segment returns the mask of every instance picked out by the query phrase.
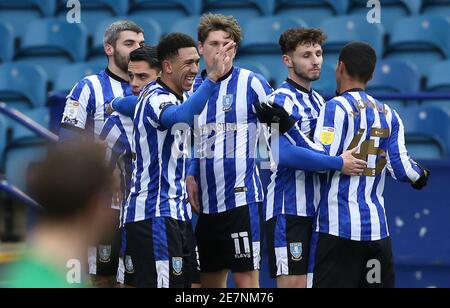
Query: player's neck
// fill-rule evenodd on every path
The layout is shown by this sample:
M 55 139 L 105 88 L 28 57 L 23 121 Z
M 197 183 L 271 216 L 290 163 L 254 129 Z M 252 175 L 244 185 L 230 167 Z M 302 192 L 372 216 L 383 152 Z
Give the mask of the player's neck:
M 180 97 L 183 97 L 183 91 L 182 89 L 177 87 L 175 83 L 166 75 L 163 73 L 161 73 L 161 75 L 160 79 L 165 86 L 169 88 L 169 90 Z
M 123 72 L 119 67 L 115 65 L 114 61 L 108 63 L 108 68 L 110 72 L 124 80 L 128 81 L 129 80 L 129 76 L 128 76 L 127 72 Z
M 305 89 L 309 92 L 311 89 L 311 81 L 307 80 L 304 79 L 299 77 L 299 76 L 292 72 L 291 74 L 291 71 L 288 75 L 288 78 L 296 83 Z
M 343 80 L 340 85 L 338 91 L 339 94 L 341 94 L 352 89 L 361 89 L 365 90 L 366 86 L 366 84 L 362 82 L 353 80 Z

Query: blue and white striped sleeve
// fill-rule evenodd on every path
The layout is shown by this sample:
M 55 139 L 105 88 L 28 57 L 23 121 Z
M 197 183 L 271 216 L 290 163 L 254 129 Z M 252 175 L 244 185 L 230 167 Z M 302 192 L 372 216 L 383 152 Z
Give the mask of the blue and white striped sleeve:
M 95 109 L 95 94 L 91 82 L 85 78 L 76 84 L 70 93 L 67 97 L 65 108 L 63 114 L 62 120 L 61 124 L 75 127 L 81 129 L 85 129 L 87 119 L 88 115 L 93 113 Z
M 319 152 L 324 153 L 324 149 L 320 144 L 316 144 L 307 137 L 301 130 L 298 124 L 301 119 L 298 109 L 295 105 L 290 97 L 285 93 L 278 92 L 274 92 L 269 96 L 268 100 L 270 104 L 275 104 L 281 106 L 289 115 L 293 119 L 297 122 L 297 123 L 288 130 L 284 135 L 291 143 L 297 146 L 309 149 L 315 151 Z
M 402 120 L 396 111 L 392 109 L 391 132 L 387 154 L 387 168 L 393 178 L 399 181 L 406 182 L 416 182 L 423 174 L 421 169 L 414 160 L 411 159 L 408 154 L 405 145 L 404 128 Z
M 161 121 L 161 116 L 164 110 L 168 107 L 174 104 L 170 95 L 163 93 L 152 94 L 150 97 L 143 97 L 142 99 L 147 101 L 144 106 L 146 111 L 145 113 L 151 120 L 152 125 L 156 128 L 162 128 Z
M 126 147 L 122 140 L 126 140 L 126 133 L 123 129 L 120 119 L 119 115 L 117 113 L 113 113 L 105 122 L 99 137 L 101 141 L 102 140 L 106 141 L 108 146 L 107 155 L 107 160 L 113 168 L 115 166 L 120 156 L 126 152 Z
M 273 92 L 273 88 L 272 88 L 264 77 L 258 74 L 254 74 L 251 81 L 250 86 L 252 90 L 255 94 L 256 95 L 255 100 L 252 105 L 258 104 L 261 102 L 266 102 L 269 95 Z
M 346 111 L 344 109 L 336 100 L 329 100 L 321 110 L 317 123 L 314 138 L 314 142 L 322 145 L 328 155 L 333 156 L 341 155 L 344 150 L 343 147 L 344 138 L 347 132 L 343 131 L 348 120 Z

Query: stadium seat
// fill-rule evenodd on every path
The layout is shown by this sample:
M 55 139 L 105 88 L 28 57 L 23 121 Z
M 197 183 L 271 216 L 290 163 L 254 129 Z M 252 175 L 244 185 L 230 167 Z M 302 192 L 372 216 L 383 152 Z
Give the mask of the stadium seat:
M 190 36 L 195 40 L 193 41 L 197 41 L 198 37 L 197 33 L 198 25 L 200 20 L 200 16 L 198 15 L 194 15 L 196 16 L 191 16 L 184 18 L 181 19 L 174 23 L 171 29 L 170 28 L 170 32 L 179 32 L 184 33 Z
M 331 96 L 331 97 L 335 96 L 336 90 L 336 88 L 335 67 L 325 63 L 322 66 L 320 79 L 312 83 L 312 88 L 316 91 L 323 96 Z
M 64 21 L 56 19 L 48 19 L 42 20 L 34 21 L 29 25 L 20 50 L 16 56 L 16 61 L 32 63 L 41 65 L 46 71 L 50 81 L 54 81 L 59 68 L 69 63 L 84 61 L 86 56 L 87 40 L 87 35 L 84 26 L 80 24 L 70 24 Z
M 0 112 L 0 168 L 2 168 L 3 164 L 3 156 L 7 140 L 7 124 L 6 120 L 2 114 Z
M 448 34 L 450 31 L 450 24 L 443 18 L 436 16 L 415 16 L 399 20 L 395 25 L 392 31 L 389 44 L 386 49 L 385 58 L 400 59 L 408 60 L 416 64 L 421 74 L 427 74 L 428 70 L 431 65 L 448 57 L 450 53 L 448 45 Z
M 3 62 L 7 62 L 12 60 L 14 55 L 14 45 L 15 39 L 14 30 L 10 24 L 6 23 L 0 22 L 0 36 L 2 39 L 2 44 L 0 44 L 0 63 Z
M 431 15 L 440 16 L 446 18 L 449 22 L 450 20 L 450 1 L 448 0 L 427 0 L 423 2 L 422 13 L 422 14 L 427 15 Z
M 33 140 L 39 138 L 36 134 L 18 122 L 14 122 L 12 131 L 11 142 L 7 145 L 8 147 L 18 145 L 16 144 L 21 144 L 26 141 Z M 27 116 L 45 128 L 49 129 L 50 120 L 49 111 L 47 107 L 43 106 L 44 107 L 38 107 L 26 112 L 25 115 Z
M 81 0 L 80 3 L 82 9 L 81 14 L 81 23 L 88 29 L 95 29 L 99 21 L 117 16 L 127 15 L 129 6 L 129 0 Z M 59 0 L 59 4 L 58 15 L 60 19 L 66 19 L 67 14 L 68 14 L 73 6 L 67 8 L 67 0 Z
M 203 13 L 220 13 L 226 15 L 230 15 L 236 18 L 241 27 L 245 27 L 246 24 L 252 19 L 259 16 L 266 15 L 272 15 L 274 11 L 275 5 L 275 0 L 233 0 L 206 0 L 204 4 Z
M 378 62 L 372 79 L 368 82 L 367 91 L 372 95 L 377 96 L 377 94 L 402 93 L 408 94 L 420 92 L 420 81 L 421 77 L 414 64 L 400 60 L 392 59 L 394 60 L 383 60 Z M 416 104 L 416 101 L 396 100 L 382 100 L 382 102 L 399 111 L 407 105 L 410 106 Z
M 153 46 L 157 45 L 159 41 L 162 34 L 162 30 L 158 23 L 154 20 L 150 18 L 146 18 L 142 16 L 121 16 L 123 17 L 112 18 L 103 20 L 95 27 L 93 35 L 93 45 L 89 53 L 89 59 L 97 58 L 100 57 L 103 61 L 106 56 L 105 56 L 103 44 L 103 39 L 105 31 L 110 24 L 119 20 L 129 20 L 134 22 L 140 26 L 144 31 L 145 41 L 147 45 L 151 45 Z
M 381 6 L 381 22 L 386 29 L 390 29 L 394 25 L 397 20 L 401 19 L 410 15 L 417 14 L 420 9 L 421 4 L 421 0 L 383 0 Z M 367 7 L 368 1 L 366 0 L 351 0 L 350 9 L 349 11 L 351 15 L 357 15 L 365 17 L 372 9 L 374 5 Z
M 405 109 L 405 114 L 403 117 L 405 128 L 405 136 L 408 150 L 412 157 L 423 159 L 437 159 L 445 157 L 448 157 L 450 144 L 450 114 L 437 107 L 429 106 L 431 107 L 415 107 Z
M 234 62 L 235 66 L 246 69 L 261 75 L 265 78 L 270 82 L 273 82 L 272 77 L 269 69 L 262 63 L 249 60 L 245 60 L 237 59 Z
M 141 17 L 150 18 L 158 22 L 161 28 L 163 34 L 168 33 L 174 22 L 181 18 L 191 15 L 201 15 L 202 1 L 200 0 L 185 1 L 181 0 L 136 0 L 130 4 L 130 17 L 141 16 Z
M 321 27 L 327 35 L 327 39 L 323 47 L 324 51 L 324 61 L 334 65 L 337 61 L 339 53 L 343 46 L 352 41 L 364 41 L 371 45 L 375 50 L 379 58 L 383 53 L 384 27 L 380 24 L 371 24 L 367 23 L 366 19 L 359 16 L 341 16 L 328 19 L 321 26 Z
M 445 92 L 445 94 L 450 94 L 450 74 L 449 76 L 450 68 L 450 60 L 437 63 L 431 67 L 429 74 L 427 76 L 427 83 L 426 90 L 433 92 Z M 435 106 L 441 108 L 450 112 L 450 98 L 446 99 L 438 100 L 425 100 L 421 102 L 427 106 Z
M 45 17 L 49 17 L 54 16 L 56 8 L 56 0 L 0 0 L 0 20 L 4 22 L 10 23 L 18 37 L 22 37 L 25 33 L 27 25 L 32 21 Z
M 59 91 L 67 93 L 70 92 L 74 85 L 86 76 L 96 74 L 103 69 L 105 69 L 105 65 L 101 65 L 97 62 L 84 62 L 80 63 L 77 63 L 65 66 L 58 72 L 58 76 L 53 89 L 55 91 Z
M 6 63 L 0 66 L 0 100 L 5 101 L 10 106 L 20 110 L 24 110 L 44 105 L 46 100 L 47 79 L 45 71 L 38 66 L 30 64 L 12 63 Z
M 315 27 L 319 27 L 323 21 L 333 16 L 347 13 L 349 2 L 348 0 L 279 0 L 276 9 L 276 15 L 283 16 L 292 16 L 298 18 L 300 18 L 306 22 L 308 26 Z
M 242 41 L 241 48 L 241 52 L 252 53 L 275 52 L 279 54 L 280 50 L 278 43 L 279 37 L 284 31 L 290 28 L 302 27 L 306 27 L 305 22 L 299 18 L 289 17 L 284 18 L 276 16 L 266 16 L 253 19 L 244 28 L 244 35 L 245 39 Z

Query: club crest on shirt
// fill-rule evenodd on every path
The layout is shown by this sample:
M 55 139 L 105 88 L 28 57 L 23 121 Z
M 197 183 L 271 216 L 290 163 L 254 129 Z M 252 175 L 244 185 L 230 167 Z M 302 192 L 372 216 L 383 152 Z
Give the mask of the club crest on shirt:
M 302 258 L 302 243 L 300 242 L 293 242 L 295 243 L 290 243 L 290 251 L 292 258 L 293 261 L 300 261 Z
M 111 256 L 111 245 L 99 245 L 99 249 L 98 247 L 99 253 L 99 261 L 103 263 L 107 263 L 110 262 Z
M 335 129 L 331 127 L 323 127 L 321 132 L 320 135 L 320 142 L 324 145 L 331 145 L 334 139 L 335 131 Z
M 231 94 L 226 94 L 228 95 L 224 95 L 222 100 L 223 110 L 224 112 L 228 112 L 232 110 L 233 99 L 233 95 Z
M 172 259 L 172 263 L 173 271 L 174 275 L 178 275 L 177 276 L 182 274 L 183 261 L 182 257 L 173 257 Z

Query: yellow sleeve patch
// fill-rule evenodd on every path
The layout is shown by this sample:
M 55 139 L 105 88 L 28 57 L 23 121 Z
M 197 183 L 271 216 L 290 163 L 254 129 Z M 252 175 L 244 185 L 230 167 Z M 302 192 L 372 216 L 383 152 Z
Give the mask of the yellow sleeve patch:
M 329 145 L 333 142 L 334 138 L 335 129 L 331 127 L 323 127 L 320 136 L 320 142 L 324 145 Z

